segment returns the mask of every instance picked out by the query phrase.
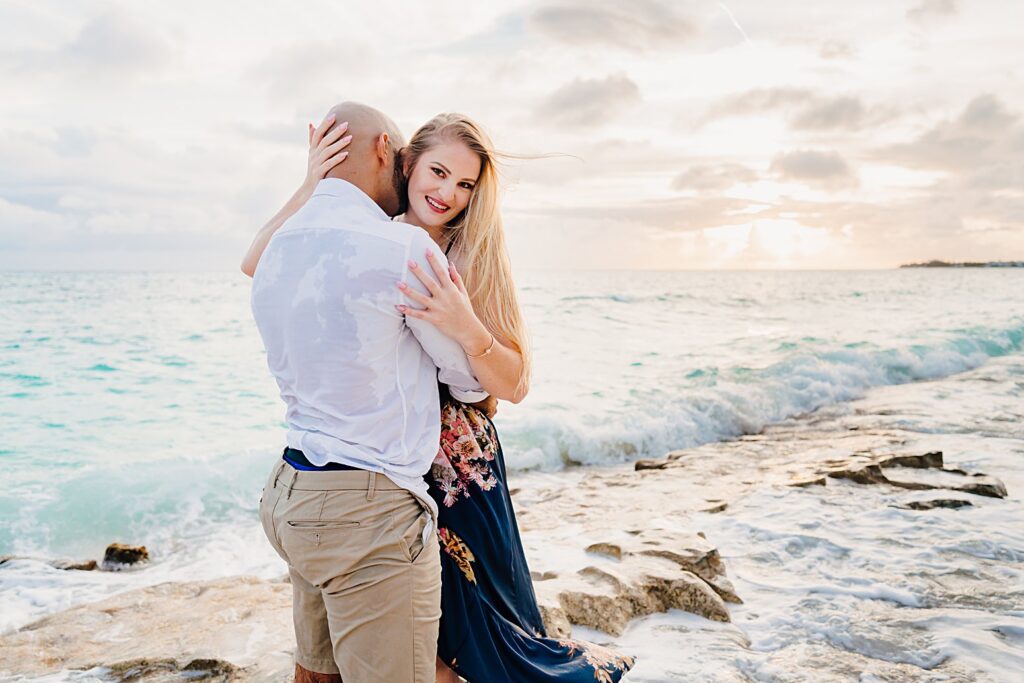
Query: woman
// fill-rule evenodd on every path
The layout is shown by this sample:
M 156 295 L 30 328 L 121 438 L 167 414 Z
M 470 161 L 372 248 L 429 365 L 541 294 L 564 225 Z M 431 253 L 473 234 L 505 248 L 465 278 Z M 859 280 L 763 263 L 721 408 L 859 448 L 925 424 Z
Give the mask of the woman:
M 495 405 L 466 405 L 452 398 L 441 385 L 441 444 L 427 480 L 439 508 L 438 533 L 442 550 L 442 614 L 438 647 L 437 680 L 441 683 L 457 682 L 457 673 L 471 682 L 614 682 L 632 666 L 632 659 L 593 644 L 546 638 L 514 516 L 501 447 L 489 414 Z M 494 151 L 489 139 L 473 121 L 459 114 L 441 114 L 416 131 L 402 157 L 407 181 L 408 210 L 396 219 L 423 227 L 449 257 L 448 273 L 434 263 L 440 284 L 427 274 L 416 272 L 430 294 L 424 296 L 398 283 L 413 306 L 399 305 L 402 314 L 427 320 L 462 345 L 482 386 L 496 399 L 518 402 L 527 394 L 530 371 L 530 349 L 512 278 L 498 203 L 498 185 Z M 330 119 L 314 130 L 311 124 L 308 178 L 286 205 L 257 236 L 242 267 L 251 274 L 272 233 L 308 199 L 320 178 L 345 158 L 344 124 L 329 131 Z

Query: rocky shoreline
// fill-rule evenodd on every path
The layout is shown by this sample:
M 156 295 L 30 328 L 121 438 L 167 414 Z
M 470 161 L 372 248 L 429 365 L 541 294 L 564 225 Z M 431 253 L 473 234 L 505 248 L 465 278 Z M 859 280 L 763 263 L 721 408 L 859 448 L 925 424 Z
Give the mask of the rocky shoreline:
M 680 609 L 714 622 L 730 622 L 730 607 L 743 604 L 713 537 L 709 539 L 696 521 L 707 515 L 729 515 L 730 504 L 754 490 L 769 487 L 823 488 L 853 485 L 882 488 L 913 497 L 893 505 L 924 515 L 969 508 L 1008 495 L 1001 480 L 972 468 L 948 465 L 940 450 L 942 436 L 924 436 L 891 423 L 878 400 L 871 405 L 847 404 L 772 426 L 757 434 L 671 453 L 662 458 L 608 468 L 516 475 L 513 496 L 544 619 L 552 635 L 567 636 L 574 625 L 619 637 L 633 619 Z M 286 580 L 270 581 L 241 576 L 193 583 L 166 583 L 136 590 L 53 614 L 0 638 L 0 674 L 30 678 L 63 671 L 92 671 L 99 680 L 134 681 L 280 681 L 289 679 L 291 667 L 291 590 Z M 974 680 L 954 661 L 933 668 L 954 680 Z M 896 677 L 906 665 L 895 662 L 889 672 Z

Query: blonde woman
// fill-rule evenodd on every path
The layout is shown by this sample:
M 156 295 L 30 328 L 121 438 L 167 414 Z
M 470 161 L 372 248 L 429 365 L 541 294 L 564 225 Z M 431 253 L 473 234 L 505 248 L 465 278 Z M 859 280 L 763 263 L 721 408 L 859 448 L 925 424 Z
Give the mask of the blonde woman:
M 457 681 L 456 673 L 471 682 L 570 682 L 617 681 L 632 665 L 632 659 L 592 644 L 546 637 L 513 511 L 501 446 L 492 420 L 496 399 L 519 403 L 528 393 L 531 363 L 530 346 L 511 273 L 499 207 L 496 153 L 487 135 L 471 119 L 458 114 L 440 114 L 417 130 L 401 155 L 407 180 L 406 211 L 393 219 L 422 227 L 450 258 L 446 269 L 427 253 L 434 273 L 415 272 L 426 288 L 426 296 L 396 282 L 409 301 L 397 307 L 402 314 L 427 321 L 462 345 L 481 384 L 493 400 L 471 406 L 455 400 L 441 385 L 441 438 L 439 450 L 426 479 L 439 508 L 438 534 L 442 550 L 442 613 L 438 646 L 437 680 L 442 683 Z M 345 158 L 345 126 L 326 123 L 311 131 L 307 181 L 256 238 L 242 267 L 251 275 L 273 231 L 303 204 L 321 177 Z

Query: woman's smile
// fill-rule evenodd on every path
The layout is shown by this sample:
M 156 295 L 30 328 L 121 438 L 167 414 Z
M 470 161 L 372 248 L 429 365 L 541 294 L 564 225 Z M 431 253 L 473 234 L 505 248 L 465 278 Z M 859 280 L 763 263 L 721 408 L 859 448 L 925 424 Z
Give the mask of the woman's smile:
M 447 213 L 450 209 L 449 205 L 427 194 L 425 198 L 427 204 L 433 211 L 439 214 Z

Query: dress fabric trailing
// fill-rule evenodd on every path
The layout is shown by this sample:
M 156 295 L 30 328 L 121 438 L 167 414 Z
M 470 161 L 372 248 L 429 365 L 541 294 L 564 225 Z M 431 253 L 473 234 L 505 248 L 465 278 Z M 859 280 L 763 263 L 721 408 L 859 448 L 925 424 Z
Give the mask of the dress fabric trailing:
M 438 534 L 441 548 L 442 586 L 442 613 L 437 655 L 469 683 L 593 683 L 615 683 L 633 666 L 633 659 L 597 645 L 581 641 L 546 637 L 511 502 L 502 450 L 493 423 L 482 411 L 453 399 L 441 385 L 441 435 L 439 451 L 426 478 L 431 496 L 437 501 L 439 512 Z

